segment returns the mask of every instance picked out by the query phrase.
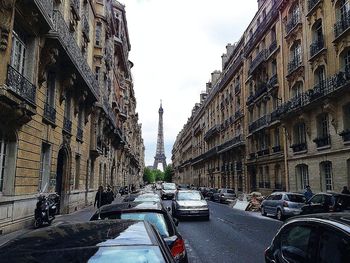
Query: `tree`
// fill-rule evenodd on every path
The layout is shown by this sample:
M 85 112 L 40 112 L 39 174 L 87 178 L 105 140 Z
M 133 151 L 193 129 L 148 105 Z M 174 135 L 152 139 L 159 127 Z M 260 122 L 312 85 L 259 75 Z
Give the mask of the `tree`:
M 155 176 L 153 172 L 150 168 L 146 167 L 145 166 L 143 178 L 144 182 L 153 183 L 155 180 Z
M 170 164 L 165 168 L 164 175 L 164 181 L 168 182 L 172 182 L 172 179 L 173 169 L 171 164 Z
M 163 181 L 164 179 L 164 173 L 158 169 L 156 169 L 152 171 L 154 174 L 155 180 L 158 181 Z

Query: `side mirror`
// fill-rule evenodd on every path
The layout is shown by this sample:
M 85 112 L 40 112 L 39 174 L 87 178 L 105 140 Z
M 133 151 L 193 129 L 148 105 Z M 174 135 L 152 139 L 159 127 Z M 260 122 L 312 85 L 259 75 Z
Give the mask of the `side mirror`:
M 173 218 L 173 219 L 175 226 L 178 226 L 179 224 L 179 220 L 177 218 Z
M 171 208 L 170 207 L 166 207 L 167 211 L 170 212 L 171 210 Z

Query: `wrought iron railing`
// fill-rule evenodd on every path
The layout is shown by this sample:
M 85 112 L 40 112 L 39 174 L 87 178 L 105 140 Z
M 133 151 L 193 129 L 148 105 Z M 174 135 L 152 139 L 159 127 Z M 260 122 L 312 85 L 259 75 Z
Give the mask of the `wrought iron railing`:
M 220 130 L 220 125 L 215 125 L 207 131 L 204 136 L 204 140 L 208 140 L 209 139 L 214 135 Z
M 288 35 L 292 30 L 293 29 L 300 23 L 301 23 L 300 13 L 297 13 L 293 15 L 292 16 L 287 22 L 285 28 L 286 34 Z
M 281 146 L 279 145 L 275 146 L 273 146 L 272 149 L 274 153 L 282 151 L 281 150 Z
M 55 123 L 56 117 L 56 109 L 51 105 L 47 103 L 45 103 L 44 110 L 44 118 L 45 118 L 50 121 L 50 122 Z
M 317 148 L 318 148 L 330 145 L 331 141 L 330 135 L 325 136 L 319 137 L 314 139 L 313 142 L 315 142 L 317 146 Z
M 58 10 L 54 10 L 53 23 L 54 21 L 54 29 L 53 36 L 56 32 L 60 41 L 73 63 L 91 91 L 94 94 L 95 98 L 98 98 L 98 83 L 95 78 L 95 74 L 91 70 L 91 69 L 86 60 L 82 54 L 80 49 L 70 31 L 62 15 Z
M 344 142 L 350 142 L 350 129 L 347 129 L 343 131 L 338 135 L 342 136 Z
M 230 140 L 218 146 L 218 151 L 225 150 L 226 148 L 230 148 L 235 146 L 236 145 L 241 144 L 239 143 L 243 142 L 242 137 L 242 135 L 239 135 Z
M 324 48 L 324 40 L 322 38 L 315 40 L 310 46 L 310 57 L 313 57 L 314 56 L 320 51 Z
M 294 144 L 290 146 L 293 150 L 293 152 L 299 152 L 307 150 L 307 146 L 306 142 L 304 143 L 300 143 Z
M 235 120 L 236 120 L 243 116 L 243 113 L 241 109 L 240 109 L 236 111 L 234 116 Z
M 268 55 L 268 51 L 266 49 L 262 49 L 264 50 L 261 50 L 253 61 L 251 62 L 248 73 L 249 75 L 253 73 L 256 68 L 264 61 L 265 61 Z
M 300 57 L 294 57 L 296 58 L 292 58 L 292 59 L 288 64 L 288 74 L 290 74 L 294 71 L 299 67 L 302 65 L 302 58 Z
M 277 40 L 275 40 L 270 44 L 269 49 L 269 55 L 273 53 L 277 48 Z
M 270 114 L 266 114 L 250 124 L 249 123 L 248 129 L 250 134 L 251 133 L 264 126 L 269 124 L 271 119 L 270 116 Z
M 43 14 L 46 17 L 50 20 L 52 20 L 53 12 L 53 0 L 34 0 L 34 1 L 39 8 L 40 10 Z
M 335 38 L 337 38 L 348 29 L 349 29 L 350 25 L 350 11 L 348 11 L 342 18 L 338 19 L 334 26 L 334 30 Z
M 268 84 L 272 87 L 276 86 L 278 84 L 278 80 L 277 73 L 276 73 L 269 79 Z
M 65 117 L 64 116 L 63 125 L 63 130 L 66 132 L 70 134 L 72 129 L 72 121 Z
M 30 104 L 35 105 L 36 89 L 35 85 L 34 85 L 19 72 L 14 68 L 10 65 L 8 65 L 7 76 L 7 78 L 6 83 L 10 90 L 21 97 L 23 99 L 30 103 Z
M 309 12 L 320 2 L 322 1 L 320 0 L 308 0 L 308 12 Z
M 78 127 L 77 130 L 77 139 L 81 141 L 83 140 L 83 129 L 80 127 Z
M 254 152 L 250 153 L 249 154 L 249 159 L 255 159 L 256 157 L 256 153 Z
M 263 94 L 267 92 L 268 88 L 267 84 L 266 83 L 262 83 L 256 88 L 255 93 L 252 93 L 248 96 L 247 101 L 247 105 L 251 104 L 252 102 Z

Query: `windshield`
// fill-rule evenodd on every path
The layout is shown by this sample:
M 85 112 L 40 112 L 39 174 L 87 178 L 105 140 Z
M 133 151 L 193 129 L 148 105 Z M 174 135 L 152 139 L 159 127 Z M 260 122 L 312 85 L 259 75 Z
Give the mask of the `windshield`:
M 163 184 L 163 189 L 166 190 L 176 190 L 176 185 L 174 184 Z
M 234 190 L 230 189 L 227 189 L 227 193 L 232 194 L 234 194 Z
M 168 227 L 165 219 L 163 214 L 159 213 L 151 212 L 131 212 L 129 213 L 125 213 L 119 214 L 121 213 L 115 214 L 106 215 L 102 215 L 100 216 L 104 219 L 123 219 L 140 220 L 144 220 L 154 225 L 157 229 L 162 237 L 168 237 L 170 236 Z
M 305 197 L 302 195 L 291 194 L 287 194 L 288 200 L 292 202 L 300 203 L 304 203 L 305 201 Z
M 177 200 L 202 200 L 202 197 L 200 193 L 198 192 L 179 192 L 177 196 Z

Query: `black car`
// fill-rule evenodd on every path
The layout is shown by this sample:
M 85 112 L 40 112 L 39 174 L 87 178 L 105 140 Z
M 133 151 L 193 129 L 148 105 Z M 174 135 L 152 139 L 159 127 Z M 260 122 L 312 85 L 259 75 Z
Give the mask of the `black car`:
M 121 219 L 144 220 L 154 225 L 169 247 L 173 256 L 177 262 L 188 262 L 187 254 L 183 238 L 176 228 L 178 221 L 171 216 L 166 208 L 159 202 L 130 202 L 128 203 L 121 203 L 102 206 L 99 210 L 97 210 L 90 220 L 109 219 Z
M 337 212 L 346 211 L 350 212 L 350 195 L 343 194 L 337 193 L 328 192 L 326 193 L 320 193 L 316 194 L 306 202 L 306 204 L 302 207 L 301 208 L 301 214 L 325 213 L 330 212 Z
M 294 217 L 288 220 L 280 229 L 265 252 L 265 262 L 270 263 L 287 263 L 291 262 L 312 263 L 345 263 L 349 262 L 350 256 L 350 213 L 324 213 L 311 215 Z
M 174 183 L 164 183 L 162 184 L 161 197 L 163 199 L 172 199 L 174 197 L 177 190 L 176 184 Z
M 0 262 L 18 262 L 25 263 L 40 262 L 45 263 L 82 262 L 95 262 L 93 263 L 106 262 L 139 263 L 147 262 L 168 263 L 175 263 L 168 247 L 160 236 L 155 227 L 148 223 L 143 221 L 121 220 L 108 220 L 106 221 L 100 221 L 71 224 L 64 224 L 57 226 L 33 231 L 17 238 L 0 247 Z

